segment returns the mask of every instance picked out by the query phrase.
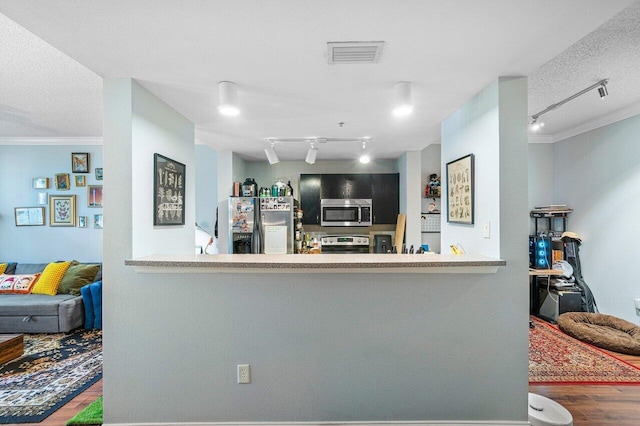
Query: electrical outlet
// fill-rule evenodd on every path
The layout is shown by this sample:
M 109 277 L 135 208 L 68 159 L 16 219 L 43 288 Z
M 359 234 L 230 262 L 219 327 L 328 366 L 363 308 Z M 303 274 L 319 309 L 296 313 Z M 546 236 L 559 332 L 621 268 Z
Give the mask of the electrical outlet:
M 239 384 L 247 384 L 251 383 L 250 365 L 248 364 L 241 364 L 237 365 L 237 379 Z

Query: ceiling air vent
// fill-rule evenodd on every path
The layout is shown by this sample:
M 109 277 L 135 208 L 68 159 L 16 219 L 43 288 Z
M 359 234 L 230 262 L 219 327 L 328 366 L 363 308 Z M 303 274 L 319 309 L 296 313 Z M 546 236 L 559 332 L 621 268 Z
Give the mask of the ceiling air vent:
M 328 64 L 353 64 L 378 63 L 384 45 L 384 41 L 372 41 L 368 42 L 328 42 Z

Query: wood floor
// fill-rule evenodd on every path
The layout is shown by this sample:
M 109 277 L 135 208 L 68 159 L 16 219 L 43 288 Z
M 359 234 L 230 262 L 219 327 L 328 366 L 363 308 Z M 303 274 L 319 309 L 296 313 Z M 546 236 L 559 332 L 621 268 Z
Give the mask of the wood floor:
M 546 386 L 537 386 L 529 386 L 529 391 L 553 399 L 569 410 L 573 416 L 574 426 L 640 426 L 640 386 L 566 386 L 562 385 Z M 102 395 L 103 388 L 102 379 L 40 423 L 18 425 L 22 426 L 64 426 L 66 421 L 71 418 L 89 404 Z M 640 368 L 640 358 L 611 352 L 615 356 Z

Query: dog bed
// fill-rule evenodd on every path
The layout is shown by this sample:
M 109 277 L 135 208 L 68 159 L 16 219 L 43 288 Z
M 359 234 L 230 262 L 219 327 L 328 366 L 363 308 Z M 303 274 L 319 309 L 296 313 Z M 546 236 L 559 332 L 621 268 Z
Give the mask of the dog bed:
M 640 327 L 628 321 L 609 315 L 596 313 L 574 312 L 562 313 L 558 318 L 558 325 L 561 330 L 567 334 L 577 339 L 591 344 L 598 347 L 621 353 L 633 355 L 640 355 Z

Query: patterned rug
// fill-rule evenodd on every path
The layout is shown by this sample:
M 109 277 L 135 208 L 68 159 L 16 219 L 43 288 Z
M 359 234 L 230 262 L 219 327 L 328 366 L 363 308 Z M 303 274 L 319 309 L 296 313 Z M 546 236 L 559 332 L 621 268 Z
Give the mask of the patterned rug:
M 557 384 L 568 385 L 572 384 L 599 385 L 640 385 L 640 369 L 597 348 L 566 335 L 555 326 L 532 317 L 535 327 L 530 329 L 529 348 L 529 383 L 533 385 L 542 385 Z
M 24 356 L 0 366 L 0 424 L 40 422 L 102 377 L 102 337 L 101 330 L 81 330 L 70 333 L 24 335 Z

